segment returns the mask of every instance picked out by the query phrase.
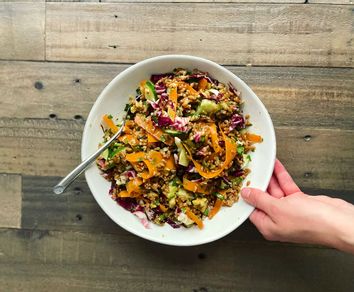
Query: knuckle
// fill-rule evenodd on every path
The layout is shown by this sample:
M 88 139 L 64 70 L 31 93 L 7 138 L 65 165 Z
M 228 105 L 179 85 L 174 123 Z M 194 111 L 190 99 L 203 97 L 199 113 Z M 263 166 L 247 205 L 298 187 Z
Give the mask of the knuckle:
M 270 205 L 270 210 L 269 208 L 270 213 L 274 215 L 278 215 L 280 213 L 280 209 L 278 205 L 279 204 L 274 204 L 274 203 Z

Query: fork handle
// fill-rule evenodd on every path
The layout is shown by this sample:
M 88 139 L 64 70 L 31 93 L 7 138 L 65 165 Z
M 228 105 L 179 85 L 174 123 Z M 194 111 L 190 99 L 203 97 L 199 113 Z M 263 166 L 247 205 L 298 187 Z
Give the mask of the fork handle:
M 123 121 L 123 123 L 119 130 L 100 148 L 94 153 L 82 162 L 65 177 L 55 186 L 53 188 L 53 192 L 56 194 L 62 194 L 71 183 L 94 161 L 95 161 L 103 151 L 107 149 L 110 145 L 122 132 L 124 127 L 125 121 Z

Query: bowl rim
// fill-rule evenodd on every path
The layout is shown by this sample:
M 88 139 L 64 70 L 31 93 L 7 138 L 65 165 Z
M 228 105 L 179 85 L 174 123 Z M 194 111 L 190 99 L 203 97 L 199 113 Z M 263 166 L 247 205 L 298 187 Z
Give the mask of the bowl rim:
M 105 87 L 98 96 L 93 105 L 86 120 L 83 132 L 81 144 L 81 159 L 84 160 L 89 154 L 85 153 L 86 140 L 90 129 L 90 121 L 94 118 L 94 114 L 107 93 L 117 80 L 135 70 L 139 67 L 148 63 L 152 63 L 156 61 L 174 59 L 187 59 L 193 61 L 206 63 L 209 65 L 216 67 L 231 77 L 238 80 L 249 92 L 256 101 L 265 115 L 265 119 L 269 121 L 270 125 L 270 129 L 272 139 L 271 144 L 274 148 L 271 154 L 272 154 L 271 160 L 273 163 L 269 172 L 266 177 L 265 181 L 269 182 L 273 172 L 276 158 L 276 137 L 273 122 L 268 111 L 261 100 L 245 82 L 226 68 L 214 62 L 207 59 L 191 55 L 177 54 L 172 54 L 168 55 L 161 55 L 145 59 L 132 65 L 116 75 Z M 161 244 L 175 246 L 195 246 L 210 243 L 222 238 L 236 230 L 241 225 L 246 221 L 255 208 L 249 204 L 250 208 L 239 217 L 238 224 L 233 225 L 232 228 L 226 229 L 221 232 L 217 233 L 217 236 L 211 237 L 207 237 L 206 239 L 196 240 L 196 242 L 184 244 L 182 241 L 177 243 L 172 240 L 167 240 L 167 238 L 158 238 L 140 233 L 133 228 L 128 226 L 124 226 L 117 222 L 113 215 L 106 211 L 105 207 L 101 203 L 93 191 L 92 183 L 88 178 L 88 172 L 85 170 L 85 178 L 91 192 L 97 203 L 106 215 L 119 226 L 129 232 L 141 238 Z M 266 192 L 266 187 L 261 190 Z

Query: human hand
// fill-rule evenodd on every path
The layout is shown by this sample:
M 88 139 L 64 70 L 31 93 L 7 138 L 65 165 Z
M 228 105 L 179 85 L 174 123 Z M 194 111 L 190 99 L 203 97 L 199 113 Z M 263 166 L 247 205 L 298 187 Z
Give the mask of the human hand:
M 311 196 L 303 193 L 295 183 L 283 165 L 277 160 L 275 164 L 273 175 L 271 179 L 266 193 L 257 189 L 249 188 L 244 188 L 241 193 L 244 200 L 256 208 L 249 218 L 266 239 L 270 240 L 301 243 L 320 244 L 340 249 L 354 254 L 354 206 L 340 199 L 332 198 L 325 196 Z

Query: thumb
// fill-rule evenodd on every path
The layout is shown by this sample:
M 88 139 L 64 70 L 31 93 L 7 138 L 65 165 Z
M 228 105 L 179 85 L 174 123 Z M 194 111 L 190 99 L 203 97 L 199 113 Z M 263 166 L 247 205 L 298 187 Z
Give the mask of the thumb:
M 252 188 L 246 188 L 242 189 L 241 194 L 242 198 L 248 203 L 256 208 L 261 210 L 268 214 L 271 212 L 271 209 L 273 205 L 275 205 L 277 199 L 276 199 L 268 194 L 258 189 Z

